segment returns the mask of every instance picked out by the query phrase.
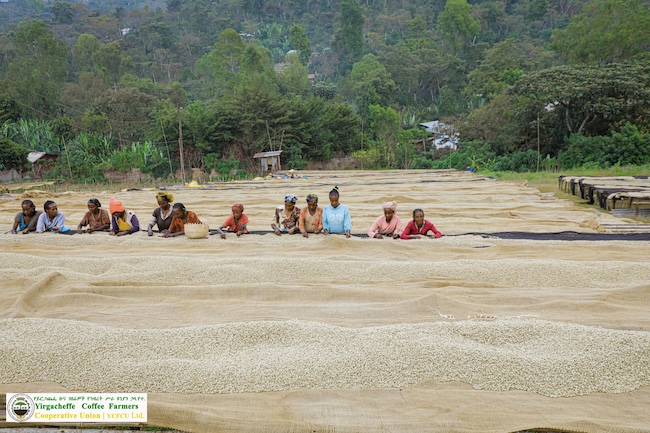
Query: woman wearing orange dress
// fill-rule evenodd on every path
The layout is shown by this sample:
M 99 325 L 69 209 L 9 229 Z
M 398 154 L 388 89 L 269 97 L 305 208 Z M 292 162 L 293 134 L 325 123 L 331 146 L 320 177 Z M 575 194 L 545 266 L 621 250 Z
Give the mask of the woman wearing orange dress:
M 162 236 L 165 237 L 173 237 L 181 235 L 184 235 L 184 225 L 188 223 L 195 224 L 201 224 L 201 222 L 195 213 L 191 211 L 188 211 L 182 203 L 175 203 L 172 208 L 173 216 L 171 224 L 168 230 L 163 231 Z

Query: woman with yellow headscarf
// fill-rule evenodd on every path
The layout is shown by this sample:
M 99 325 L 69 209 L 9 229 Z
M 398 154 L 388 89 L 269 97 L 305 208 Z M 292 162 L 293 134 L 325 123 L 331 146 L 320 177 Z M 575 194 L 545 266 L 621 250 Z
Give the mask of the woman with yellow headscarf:
M 154 210 L 147 229 L 149 237 L 153 235 L 153 226 L 157 225 L 159 232 L 162 232 L 169 229 L 172 221 L 173 215 L 171 204 L 173 202 L 174 198 L 173 194 L 163 191 L 156 194 L 156 197 L 159 207 Z

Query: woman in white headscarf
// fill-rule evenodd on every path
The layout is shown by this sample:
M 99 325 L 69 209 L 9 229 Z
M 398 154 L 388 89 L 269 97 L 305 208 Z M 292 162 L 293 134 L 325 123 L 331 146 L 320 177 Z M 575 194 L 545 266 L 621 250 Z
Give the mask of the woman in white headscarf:
M 367 234 L 371 238 L 376 238 L 381 239 L 384 235 L 391 236 L 395 239 L 399 238 L 402 233 L 402 224 L 400 219 L 396 214 L 396 201 L 390 201 L 382 204 L 384 215 L 379 217 L 374 223 Z
M 278 206 L 275 210 L 275 214 L 271 226 L 276 235 L 280 236 L 282 232 L 292 234 L 299 232 L 299 225 L 298 225 L 300 214 L 300 209 L 295 204 L 297 201 L 297 197 L 292 194 L 285 195 L 284 205 Z

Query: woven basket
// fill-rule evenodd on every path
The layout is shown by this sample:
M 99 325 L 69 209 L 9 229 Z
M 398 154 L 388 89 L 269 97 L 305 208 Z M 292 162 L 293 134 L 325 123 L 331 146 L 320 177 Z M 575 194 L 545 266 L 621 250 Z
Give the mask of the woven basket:
M 209 226 L 206 224 L 199 224 L 187 223 L 184 226 L 185 237 L 192 239 L 199 239 L 206 238 L 209 233 Z

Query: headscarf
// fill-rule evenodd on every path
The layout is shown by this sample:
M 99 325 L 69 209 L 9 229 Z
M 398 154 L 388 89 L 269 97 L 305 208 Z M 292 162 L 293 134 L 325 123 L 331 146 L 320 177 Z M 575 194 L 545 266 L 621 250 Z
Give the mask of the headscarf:
M 231 211 L 235 211 L 237 210 L 243 213 L 244 209 L 244 208 L 243 204 L 234 204 L 231 209 L 233 210 Z
M 287 194 L 284 199 L 285 204 L 287 202 L 289 202 L 295 204 L 297 201 L 298 200 L 296 196 L 292 194 Z
M 125 207 L 123 206 L 122 202 L 114 198 L 111 198 L 109 202 L 109 210 L 111 215 L 112 215 L 117 212 L 123 212 L 125 211 Z
M 309 194 L 306 199 L 307 202 L 318 202 L 318 196 L 315 194 Z
M 98 207 L 98 208 L 101 207 L 101 204 L 97 198 L 91 198 L 93 199 L 89 199 L 88 204 L 92 204 Z
M 395 201 L 389 201 L 382 204 L 382 206 L 383 209 L 389 209 L 393 211 L 394 213 L 396 210 L 396 205 L 397 205 Z
M 168 202 L 170 203 L 174 201 L 174 197 L 172 193 L 166 192 L 160 192 L 156 194 L 156 198 L 157 200 L 164 199 Z

